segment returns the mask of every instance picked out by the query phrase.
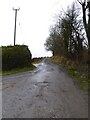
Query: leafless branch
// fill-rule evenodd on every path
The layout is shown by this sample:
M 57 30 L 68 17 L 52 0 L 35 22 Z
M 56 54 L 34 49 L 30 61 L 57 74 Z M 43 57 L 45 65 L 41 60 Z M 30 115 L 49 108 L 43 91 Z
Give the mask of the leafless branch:
M 85 2 L 86 4 L 86 0 L 82 1 L 83 0 L 77 0 L 82 6 Z

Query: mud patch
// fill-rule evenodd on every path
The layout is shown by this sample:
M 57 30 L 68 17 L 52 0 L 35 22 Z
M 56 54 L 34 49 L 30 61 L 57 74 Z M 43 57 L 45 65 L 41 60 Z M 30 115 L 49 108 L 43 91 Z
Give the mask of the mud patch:
M 16 83 L 5 83 L 7 84 L 2 84 L 2 90 L 9 88 L 11 88 L 15 87 Z
M 34 85 L 41 86 L 45 87 L 49 85 L 49 82 L 45 81 L 41 82 L 39 82 Z

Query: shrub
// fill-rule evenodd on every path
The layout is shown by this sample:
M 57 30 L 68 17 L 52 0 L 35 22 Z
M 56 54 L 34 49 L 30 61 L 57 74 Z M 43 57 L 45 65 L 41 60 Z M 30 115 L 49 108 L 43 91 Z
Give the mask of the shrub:
M 2 48 L 0 46 L 0 73 L 2 70 Z
M 19 68 L 27 66 L 31 64 L 31 57 L 32 57 L 31 53 L 28 48 L 28 46 L 24 45 L 18 45 L 14 46 L 2 46 L 2 69 L 3 71 L 7 70 L 16 69 L 14 68 Z

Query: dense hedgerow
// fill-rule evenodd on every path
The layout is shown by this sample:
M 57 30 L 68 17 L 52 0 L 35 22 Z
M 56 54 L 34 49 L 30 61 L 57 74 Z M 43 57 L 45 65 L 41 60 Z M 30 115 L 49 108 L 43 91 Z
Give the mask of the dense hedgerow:
M 14 69 L 17 68 L 25 67 L 31 65 L 31 58 L 32 56 L 30 50 L 29 51 L 28 46 L 24 45 L 16 45 L 14 46 L 2 46 L 2 69 L 3 71 L 8 70 Z
M 0 46 L 0 73 L 2 70 L 2 48 Z

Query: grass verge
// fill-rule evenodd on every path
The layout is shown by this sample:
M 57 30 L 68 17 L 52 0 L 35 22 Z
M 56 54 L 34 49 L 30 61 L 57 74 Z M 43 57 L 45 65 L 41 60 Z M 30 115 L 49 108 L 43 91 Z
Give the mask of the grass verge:
M 79 83 L 81 89 L 86 89 L 84 88 L 88 89 L 88 84 L 90 81 L 88 79 L 88 75 L 86 74 L 82 74 L 80 73 L 76 70 L 72 70 L 67 68 L 68 74 L 72 77 L 78 79 L 78 83 Z
M 33 65 L 30 66 L 22 68 L 18 68 L 13 70 L 0 72 L 0 76 L 4 76 L 14 74 L 23 72 L 35 70 L 33 69 L 37 68 Z
M 80 87 L 82 89 L 88 89 L 88 85 L 90 84 L 90 80 L 88 78 L 87 66 L 85 65 L 79 65 L 81 64 L 67 59 L 62 56 L 61 57 L 59 56 L 55 56 L 51 58 L 50 57 L 51 62 L 52 62 L 61 66 L 65 69 L 70 76 L 77 79 Z

